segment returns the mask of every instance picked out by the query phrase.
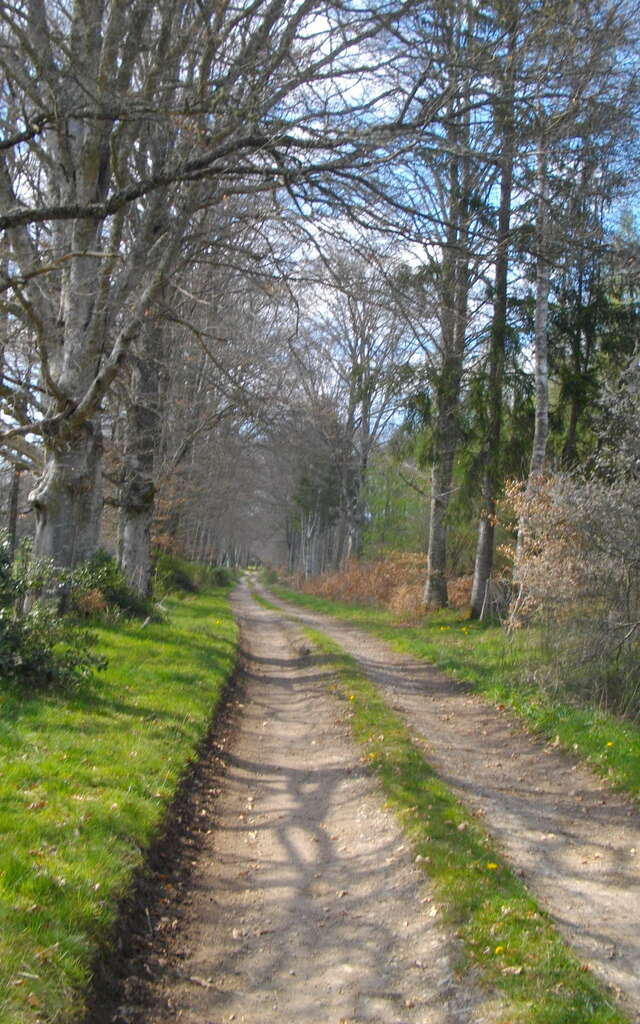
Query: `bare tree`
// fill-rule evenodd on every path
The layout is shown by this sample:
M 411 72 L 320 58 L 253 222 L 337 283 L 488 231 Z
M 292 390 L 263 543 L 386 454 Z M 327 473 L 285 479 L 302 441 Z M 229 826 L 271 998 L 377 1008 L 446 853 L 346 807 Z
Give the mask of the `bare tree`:
M 40 436 L 46 467 L 32 495 L 36 518 L 36 552 L 71 566 L 91 553 L 97 545 L 101 504 L 102 440 L 99 411 L 189 233 L 201 229 L 209 208 L 235 195 L 250 195 L 285 187 L 345 189 L 350 177 L 375 167 L 381 147 L 399 137 L 406 127 L 405 112 L 391 101 L 386 82 L 376 86 L 373 40 L 395 13 L 395 5 L 377 4 L 375 10 L 314 0 L 243 3 L 238 7 L 185 0 L 91 2 L 74 6 L 68 14 L 53 3 L 22 1 L 1 10 L 4 134 L 0 144 L 0 225 L 7 239 L 2 284 L 12 315 L 32 333 L 38 356 L 38 384 L 43 392 L 42 410 L 28 424 L 17 421 L 3 434 L 2 445 L 16 450 Z M 351 86 L 361 74 L 368 85 L 359 95 Z
M 515 88 L 517 50 L 521 32 L 519 4 L 515 3 L 506 17 L 506 51 L 496 78 L 495 116 L 496 132 L 500 153 L 500 174 L 499 201 L 495 241 L 495 268 L 493 304 L 487 372 L 487 394 L 486 431 L 483 439 L 481 493 L 482 508 L 479 523 L 471 601 L 471 613 L 475 618 L 481 614 L 492 567 L 497 494 L 499 486 L 500 450 L 502 419 L 504 366 L 507 331 L 508 278 L 511 231 L 513 176 L 516 142 L 515 109 Z
M 491 240 L 489 206 L 500 160 L 491 127 L 494 87 L 504 48 L 504 30 L 494 26 L 499 19 L 491 6 L 488 11 L 471 2 L 440 1 L 407 13 L 399 37 L 412 40 L 409 47 L 412 76 L 402 81 L 408 105 L 424 100 L 435 87 L 448 97 L 438 117 L 416 131 L 416 142 L 399 176 L 406 193 L 404 231 L 410 242 L 404 275 L 397 281 L 398 302 L 407 323 L 423 353 L 423 369 L 416 382 L 423 395 L 422 408 L 428 409 L 429 459 L 431 474 L 427 579 L 425 583 L 425 602 L 433 608 L 447 604 L 447 550 L 448 512 L 454 489 L 454 465 L 462 438 L 460 411 L 469 357 L 477 342 L 477 319 L 483 303 L 480 286 L 486 276 Z
M 368 465 L 372 452 L 397 414 L 402 395 L 403 373 L 416 350 L 416 345 L 406 330 L 393 297 L 394 255 L 388 247 L 365 254 L 329 246 L 323 253 L 319 284 L 312 294 L 306 289 L 306 310 L 302 309 L 301 339 L 304 343 L 304 376 L 311 374 L 308 387 L 332 393 L 337 416 L 330 420 L 339 482 L 339 506 L 335 528 L 334 564 L 337 568 L 350 557 L 360 555 L 365 517 L 364 492 Z

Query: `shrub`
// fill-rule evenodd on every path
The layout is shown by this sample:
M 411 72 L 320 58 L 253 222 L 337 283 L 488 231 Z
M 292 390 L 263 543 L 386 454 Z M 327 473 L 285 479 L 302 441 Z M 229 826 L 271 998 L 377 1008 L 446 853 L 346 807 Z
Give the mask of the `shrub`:
M 162 551 L 157 554 L 155 564 L 154 587 L 159 593 L 180 592 L 190 594 L 194 594 L 207 587 L 227 587 L 233 582 L 235 575 L 233 571 L 227 567 L 217 566 L 212 567 L 190 562 L 175 555 Z
M 85 630 L 79 629 L 68 620 L 60 616 L 50 603 L 36 604 L 27 611 L 24 607 L 24 596 L 32 589 L 34 581 L 53 580 L 52 571 L 45 566 L 31 564 L 26 569 L 24 556 L 12 566 L 9 546 L 4 542 L 0 542 L 0 676 L 4 682 L 12 683 L 26 689 L 75 686 L 90 678 L 94 669 L 104 667 L 104 660 L 93 653 L 94 637 Z
M 174 591 L 195 594 L 200 589 L 194 577 L 194 566 L 175 555 L 162 551 L 156 555 L 154 575 L 154 589 L 162 594 Z
M 462 575 L 454 578 L 448 581 L 448 594 L 450 606 L 457 609 L 469 608 L 471 601 L 471 596 L 473 580 L 473 575 Z
M 101 590 L 97 588 L 92 588 L 85 591 L 80 590 L 74 596 L 73 602 L 76 612 L 82 616 L 90 618 L 103 616 L 108 613 L 109 607 Z
M 372 562 L 349 561 L 342 571 L 323 574 L 301 584 L 301 589 L 327 598 L 381 606 L 389 606 L 395 592 L 400 588 L 423 586 L 426 572 L 426 560 L 423 554 L 400 552 L 387 552 L 384 559 Z
M 279 578 L 278 573 L 274 568 L 267 566 L 263 566 L 260 571 L 260 580 L 264 585 L 269 586 L 277 583 Z
M 124 574 L 110 554 L 103 550 L 98 550 L 89 560 L 71 573 L 68 582 L 70 605 L 71 609 L 83 617 L 91 617 L 110 612 L 120 613 L 127 617 L 146 617 L 152 612 L 151 602 L 136 593 L 129 585 Z
M 388 551 L 381 560 L 366 562 L 349 561 L 342 571 L 325 573 L 309 579 L 300 576 L 291 578 L 289 582 L 299 590 L 332 600 L 351 602 L 387 608 L 399 617 L 407 621 L 417 621 L 423 618 L 425 611 L 423 594 L 427 570 L 427 559 L 424 553 Z M 449 581 L 449 603 L 451 607 L 463 609 L 469 605 L 472 576 L 455 577 Z
M 545 625 L 554 663 L 540 680 L 550 686 L 567 690 L 584 700 L 635 716 L 640 715 L 640 683 L 637 678 L 640 655 L 640 458 L 640 368 L 632 367 L 621 381 L 617 390 L 608 396 L 599 451 L 587 473 L 553 474 L 526 492 L 514 485 L 510 490 L 511 503 L 521 523 L 520 544 L 515 572 L 515 598 L 512 616 L 514 621 L 541 620 Z
M 393 589 L 386 605 L 397 617 L 409 623 L 416 622 L 422 619 L 425 613 L 424 602 L 424 582 L 401 584 Z
M 234 576 L 230 569 L 220 566 L 210 568 L 208 575 L 209 575 L 211 585 L 217 587 L 223 587 L 230 586 L 234 580 Z

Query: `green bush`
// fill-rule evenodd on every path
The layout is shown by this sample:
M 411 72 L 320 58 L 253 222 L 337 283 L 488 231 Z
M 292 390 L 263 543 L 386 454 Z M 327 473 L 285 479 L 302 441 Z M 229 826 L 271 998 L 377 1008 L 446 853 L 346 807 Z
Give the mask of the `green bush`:
M 195 578 L 195 566 L 185 560 L 166 552 L 160 552 L 156 555 L 154 578 L 154 589 L 162 594 L 174 591 L 193 594 L 198 592 L 200 587 Z
M 267 586 L 272 585 L 277 583 L 279 578 L 276 570 L 265 565 L 260 572 L 260 578 L 262 583 Z
M 70 605 L 71 610 L 80 615 L 89 618 L 103 614 L 118 613 L 130 618 L 135 617 L 143 618 L 152 613 L 151 603 L 132 590 L 113 556 L 101 549 L 96 552 L 89 560 L 71 573 L 68 581 Z
M 231 585 L 235 577 L 234 571 L 225 567 L 217 566 L 212 567 L 190 562 L 175 555 L 164 552 L 159 552 L 156 558 L 155 569 L 155 588 L 159 593 L 178 592 L 193 594 L 207 587 L 225 587 Z
M 104 667 L 104 660 L 92 653 L 94 638 L 90 633 L 75 626 L 67 619 L 58 615 L 50 603 L 37 604 L 26 610 L 24 599 L 37 582 L 41 587 L 46 582 L 51 585 L 53 574 L 44 566 L 26 565 L 22 558 L 12 567 L 9 545 L 0 541 L 0 679 L 26 689 L 59 688 L 77 685 L 89 679 L 94 669 Z
M 209 572 L 212 586 L 223 587 L 231 585 L 234 580 L 234 575 L 230 569 L 220 566 L 210 568 Z

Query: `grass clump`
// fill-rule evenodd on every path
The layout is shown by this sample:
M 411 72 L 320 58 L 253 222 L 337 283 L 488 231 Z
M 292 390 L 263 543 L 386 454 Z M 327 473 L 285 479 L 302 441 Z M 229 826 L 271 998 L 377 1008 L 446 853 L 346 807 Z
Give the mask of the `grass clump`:
M 640 728 L 637 723 L 621 719 L 602 708 L 578 705 L 559 689 L 549 690 L 539 682 L 554 651 L 545 649 L 544 640 L 535 629 L 520 630 L 508 635 L 500 626 L 469 621 L 462 611 L 446 610 L 429 615 L 418 627 L 401 624 L 389 611 L 331 601 L 276 586 L 273 591 L 284 600 L 310 610 L 332 615 L 371 632 L 404 653 L 430 662 L 495 704 L 508 707 L 523 719 L 529 729 L 585 760 L 614 786 L 640 799 Z
M 547 914 L 541 910 L 493 846 L 486 833 L 434 773 L 416 745 L 408 728 L 387 706 L 374 686 L 359 670 L 354 659 L 321 633 L 305 630 L 313 644 L 326 655 L 336 674 L 335 690 L 349 704 L 352 732 L 364 748 L 366 761 L 379 778 L 390 806 L 397 814 L 418 858 L 434 885 L 441 912 L 454 926 L 462 942 L 467 967 L 479 966 L 486 981 L 502 996 L 509 1021 L 531 1024 L 619 1024 L 628 1021 L 604 989 L 579 962 L 556 931 Z
M 167 598 L 168 622 L 141 627 L 137 622 L 110 623 L 96 629 L 100 653 L 106 655 L 109 667 L 91 687 L 68 693 L 55 691 L 28 695 L 13 689 L 0 697 L 0 831 L 4 838 L 0 850 L 0 1018 L 3 1024 L 29 1024 L 44 1020 L 70 1020 L 79 1013 L 92 962 L 106 940 L 117 913 L 117 907 L 158 828 L 187 762 L 195 755 L 234 666 L 237 641 L 236 628 L 225 593 L 220 591 L 181 602 Z

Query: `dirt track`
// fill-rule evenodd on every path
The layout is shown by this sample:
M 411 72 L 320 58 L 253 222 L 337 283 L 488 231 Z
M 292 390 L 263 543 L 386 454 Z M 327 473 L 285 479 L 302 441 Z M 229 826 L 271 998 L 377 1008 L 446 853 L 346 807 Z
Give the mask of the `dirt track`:
M 615 990 L 632 1019 L 640 1021 L 640 813 L 636 804 L 613 791 L 587 769 L 559 751 L 532 739 L 509 713 L 497 711 L 425 663 L 393 651 L 388 645 L 349 625 L 281 602 L 269 594 L 269 599 L 304 623 L 324 631 L 357 658 L 363 670 L 381 689 L 388 701 L 425 740 L 425 755 L 444 780 L 480 815 L 509 860 L 524 876 L 526 883 L 550 912 L 577 953 Z
M 255 605 L 244 586 L 236 593 L 235 604 L 242 628 L 245 693 L 220 797 L 203 848 L 192 866 L 192 888 L 165 957 L 152 1008 L 134 1019 L 148 1023 L 217 1024 L 228 1021 L 264 1024 L 480 1024 L 493 1020 L 497 1008 L 469 975 L 460 980 L 455 973 L 456 941 L 445 929 L 393 817 L 383 809 L 378 786 L 363 768 L 359 750 L 349 737 L 338 702 L 327 694 L 324 679 L 313 659 L 301 650 L 299 634 L 279 616 Z

